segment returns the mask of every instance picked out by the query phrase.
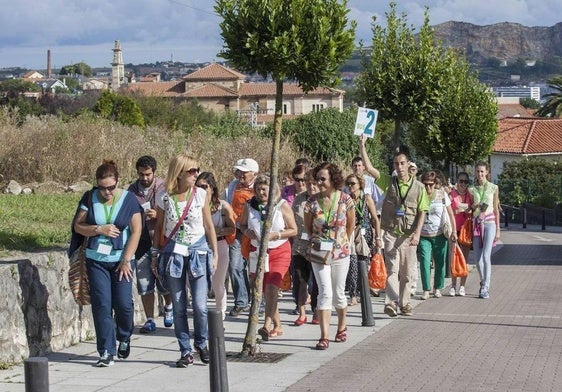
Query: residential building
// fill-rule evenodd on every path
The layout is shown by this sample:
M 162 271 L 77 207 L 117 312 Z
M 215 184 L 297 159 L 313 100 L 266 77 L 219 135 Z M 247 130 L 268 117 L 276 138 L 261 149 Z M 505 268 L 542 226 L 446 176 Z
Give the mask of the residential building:
M 498 135 L 493 147 L 493 151 L 490 157 L 490 164 L 492 181 L 497 181 L 498 176 L 502 173 L 504 166 L 506 162 L 518 161 L 531 156 L 552 159 L 562 160 L 562 118 L 514 117 L 499 119 Z
M 228 110 L 235 111 L 244 117 L 252 118 L 252 124 L 261 124 L 272 121 L 274 112 L 276 87 L 275 83 L 257 83 L 247 82 L 247 76 L 237 71 L 216 63 L 213 63 L 183 77 L 181 81 L 162 82 L 153 81 L 132 83 L 120 91 L 138 94 L 186 99 L 196 99 L 200 104 L 208 109 L 220 112 Z M 343 111 L 343 102 L 344 90 L 320 87 L 315 89 L 307 94 L 295 83 L 283 83 L 282 113 L 289 116 L 300 115 L 328 108 L 336 108 Z
M 501 97 L 531 98 L 539 102 L 541 98 L 540 87 L 536 86 L 503 86 L 499 87 L 492 87 L 492 90 L 496 96 Z

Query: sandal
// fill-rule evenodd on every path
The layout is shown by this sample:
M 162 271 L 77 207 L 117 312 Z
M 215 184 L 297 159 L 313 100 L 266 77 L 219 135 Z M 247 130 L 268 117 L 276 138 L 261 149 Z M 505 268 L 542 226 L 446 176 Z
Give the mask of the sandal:
M 307 317 L 306 315 L 302 318 L 300 317 L 296 320 L 295 320 L 293 324 L 296 326 L 300 326 L 307 323 Z
M 270 332 L 264 327 L 261 328 L 257 330 L 258 333 L 264 342 L 269 340 Z
M 276 337 L 281 336 L 283 335 L 283 331 L 280 329 L 274 329 L 270 331 L 269 332 L 269 337 Z
M 345 327 L 342 331 L 338 331 L 335 337 L 335 342 L 345 342 L 347 339 L 347 327 Z
M 321 338 L 316 345 L 316 349 L 319 350 L 326 350 L 328 347 L 329 349 L 329 339 L 323 338 Z

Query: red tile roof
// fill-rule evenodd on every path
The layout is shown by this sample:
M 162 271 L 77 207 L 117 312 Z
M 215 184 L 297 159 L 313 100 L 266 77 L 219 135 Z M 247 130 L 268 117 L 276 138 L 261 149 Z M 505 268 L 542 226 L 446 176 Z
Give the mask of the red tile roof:
M 498 135 L 493 148 L 493 152 L 504 153 L 531 155 L 549 154 L 562 153 L 562 119 L 558 118 L 523 118 L 512 117 L 499 120 L 499 128 Z
M 190 82 L 197 81 L 206 81 L 208 82 L 213 81 L 238 80 L 242 80 L 246 79 L 246 75 L 243 74 L 229 68 L 216 63 L 213 63 L 209 65 L 183 77 L 182 79 Z
M 240 86 L 240 96 L 275 96 L 276 87 L 276 83 L 245 83 Z M 305 95 L 301 87 L 294 83 L 284 83 L 283 88 L 283 96 L 298 95 Z M 325 87 L 319 87 L 308 93 L 309 96 L 316 95 L 334 95 L 336 96 L 344 93 L 343 90 L 324 88 Z
M 498 112 L 496 118 L 500 119 L 508 117 L 533 117 L 535 110 L 528 109 L 523 106 L 519 104 L 498 104 Z
M 121 91 L 128 93 L 138 93 L 146 96 L 150 96 L 173 97 L 178 96 L 185 92 L 185 86 L 183 81 L 174 81 L 170 82 L 141 82 L 129 84 L 121 87 Z

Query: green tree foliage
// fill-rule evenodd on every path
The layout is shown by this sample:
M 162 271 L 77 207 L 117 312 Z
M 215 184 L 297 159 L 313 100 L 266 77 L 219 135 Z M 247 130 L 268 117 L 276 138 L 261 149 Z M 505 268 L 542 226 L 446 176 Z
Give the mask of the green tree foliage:
M 562 76 L 558 76 L 553 78 L 548 81 L 549 86 L 557 92 L 545 95 L 545 97 L 547 100 L 544 104 L 536 113 L 537 116 L 544 117 L 562 117 Z
M 132 97 L 117 94 L 109 90 L 105 90 L 101 95 L 94 107 L 94 112 L 98 113 L 103 117 L 114 121 L 118 121 L 124 125 L 136 125 L 141 127 L 145 127 L 145 123 L 143 115 L 136 101 Z
M 80 62 L 75 64 L 63 66 L 59 72 L 60 75 L 81 75 L 86 77 L 90 77 L 93 75 L 92 68 L 84 62 Z
M 524 107 L 528 109 L 538 109 L 541 107 L 540 103 L 536 100 L 532 98 L 520 98 L 519 103 Z
M 14 98 L 21 95 L 26 92 L 38 92 L 42 89 L 36 84 L 32 82 L 21 79 L 9 79 L 0 83 L 0 92 L 3 92 L 6 97 L 10 98 Z
M 19 79 L 9 79 L 0 83 L 0 106 L 7 106 L 11 112 L 16 114 L 18 126 L 22 124 L 28 116 L 37 116 L 45 114 L 45 110 L 41 106 L 35 98 L 25 97 L 23 94 L 27 92 L 38 92 L 42 90 L 38 85 L 32 82 Z
M 562 202 L 562 161 L 550 160 L 535 158 L 523 159 L 525 160 L 505 163 L 503 172 L 499 177 L 499 190 L 502 203 L 507 205 L 520 206 L 524 203 L 529 203 L 548 208 L 552 208 L 556 205 Z
M 347 165 L 350 164 L 352 158 L 358 155 L 357 141 L 358 137 L 353 134 L 357 113 L 357 107 L 353 106 L 346 109 L 342 112 L 334 108 L 327 109 L 307 114 L 291 120 L 286 120 L 283 125 L 283 133 L 292 139 L 294 143 L 304 155 L 309 157 L 318 162 L 324 161 L 343 162 Z M 367 141 L 367 148 L 371 161 L 376 168 L 384 165 L 383 158 L 384 150 L 381 139 L 389 133 L 388 122 L 386 127 L 378 123 L 374 139 Z
M 469 65 L 465 59 L 452 50 L 448 50 L 443 57 L 443 62 L 448 72 L 442 74 L 441 101 L 434 108 L 434 117 L 428 126 L 415 124 L 411 129 L 410 144 L 416 147 L 416 152 L 423 156 L 428 158 L 433 167 L 446 170 L 452 161 L 460 165 L 469 165 L 488 156 L 491 150 L 497 134 L 497 106 L 494 96 L 485 85 L 479 82 L 476 74 L 471 71 Z
M 395 3 L 389 3 L 390 11 L 386 13 L 386 28 L 376 23 L 376 17 L 373 18 L 372 30 L 373 34 L 371 51 L 362 50 L 364 71 L 357 77 L 357 85 L 361 102 L 365 102 L 367 107 L 378 109 L 382 120 L 391 119 L 395 123 L 394 146 L 398 148 L 401 135 L 406 124 L 417 123 L 430 126 L 436 115 L 436 108 L 441 104 L 442 96 L 444 66 L 443 61 L 443 51 L 435 45 L 433 30 L 429 23 L 429 15 L 426 8 L 424 22 L 417 36 L 413 26 L 407 26 L 406 15 L 397 16 Z
M 274 123 L 274 132 L 270 171 L 272 183 L 277 183 L 278 179 L 279 158 L 282 112 L 283 82 L 287 80 L 297 81 L 304 91 L 308 92 L 319 86 L 335 86 L 339 78 L 339 67 L 351 54 L 354 46 L 355 30 L 355 22 L 349 22 L 347 16 L 349 11 L 346 1 L 328 0 L 217 0 L 215 10 L 223 19 L 220 24 L 221 34 L 224 41 L 223 50 L 219 55 L 243 72 L 257 73 L 265 77 L 270 75 L 276 83 L 276 93 Z M 252 310 L 242 353 L 254 355 L 256 347 L 255 339 L 258 317 L 258 305 L 261 298 L 264 260 L 267 248 L 267 241 L 262 241 L 255 285 L 258 288 L 252 302 Z M 270 232 L 274 192 L 271 191 L 267 209 L 267 218 L 264 224 L 262 239 Z

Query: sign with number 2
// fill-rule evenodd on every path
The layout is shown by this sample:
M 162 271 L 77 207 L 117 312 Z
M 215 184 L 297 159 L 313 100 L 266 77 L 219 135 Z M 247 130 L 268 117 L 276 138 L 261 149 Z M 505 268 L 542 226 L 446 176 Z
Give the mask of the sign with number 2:
M 364 134 L 368 137 L 374 137 L 375 133 L 376 123 L 378 115 L 378 111 L 377 110 L 359 107 L 355 126 L 354 135 L 358 135 L 360 136 Z

